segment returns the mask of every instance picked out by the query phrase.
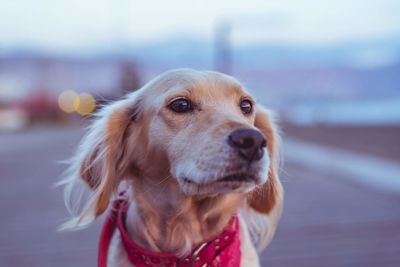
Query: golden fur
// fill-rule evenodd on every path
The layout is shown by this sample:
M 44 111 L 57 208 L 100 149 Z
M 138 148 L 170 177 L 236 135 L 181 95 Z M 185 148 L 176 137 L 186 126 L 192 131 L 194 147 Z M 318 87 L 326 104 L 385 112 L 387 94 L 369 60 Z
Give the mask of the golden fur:
M 261 249 L 271 240 L 280 217 L 283 199 L 283 191 L 278 177 L 279 143 L 278 132 L 270 113 L 255 102 L 240 83 L 233 78 L 216 72 L 182 69 L 168 72 L 157 77 L 142 88 L 123 99 L 101 109 L 73 159 L 65 182 L 67 202 L 73 203 L 80 200 L 73 188 L 80 188 L 79 181 L 84 180 L 90 189 L 91 193 L 85 205 L 77 217 L 63 226 L 67 228 L 84 227 L 106 211 L 112 199 L 116 198 L 122 186 L 131 204 L 127 215 L 127 230 L 136 243 L 151 250 L 171 252 L 182 255 L 190 251 L 192 247 L 213 237 L 223 229 L 233 214 L 239 213 L 242 233 L 242 266 L 259 266 L 254 247 Z M 259 162 L 245 168 L 226 144 L 226 136 L 237 128 L 259 129 L 267 139 L 267 152 Z M 258 176 L 258 183 L 246 184 L 236 182 L 218 183 L 219 178 L 244 169 Z M 177 114 L 168 109 L 168 103 L 179 97 L 190 98 L 196 109 L 189 114 Z M 129 266 L 126 259 L 120 259 L 122 252 L 117 239 L 111 262 L 116 266 Z M 255 111 L 245 117 L 237 104 L 244 98 L 251 100 L 254 104 Z M 192 181 L 187 183 L 187 176 Z

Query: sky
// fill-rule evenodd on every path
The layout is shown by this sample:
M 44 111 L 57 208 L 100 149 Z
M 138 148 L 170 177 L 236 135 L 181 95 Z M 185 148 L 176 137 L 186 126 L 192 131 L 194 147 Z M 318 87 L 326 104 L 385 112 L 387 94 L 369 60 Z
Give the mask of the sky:
M 170 38 L 183 37 L 201 38 L 207 40 L 212 40 L 217 25 L 221 22 L 229 22 L 232 27 L 232 35 L 235 42 L 242 43 L 266 42 L 277 44 L 304 45 L 329 45 L 347 42 L 388 38 L 400 38 L 400 0 L 338 0 L 334 1 L 322 0 L 249 0 L 242 1 L 220 0 L 185 1 L 181 0 L 147 0 L 143 1 L 127 0 L 0 0 L 0 49 L 11 49 L 15 47 L 30 47 L 65 50 L 96 46 L 105 46 L 116 42 L 139 43 L 154 42 Z

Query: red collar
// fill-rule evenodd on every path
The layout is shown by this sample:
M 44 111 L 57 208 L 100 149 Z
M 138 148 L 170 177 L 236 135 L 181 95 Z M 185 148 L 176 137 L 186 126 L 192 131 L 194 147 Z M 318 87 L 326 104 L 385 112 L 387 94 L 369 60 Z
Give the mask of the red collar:
M 241 259 L 239 232 L 239 221 L 237 216 L 233 216 L 229 223 L 218 237 L 203 243 L 193 249 L 190 254 L 185 257 L 180 258 L 175 255 L 170 253 L 156 252 L 150 251 L 141 247 L 130 239 L 126 230 L 125 223 L 125 217 L 128 204 L 126 200 L 116 200 L 113 204 L 113 208 L 104 223 L 101 233 L 98 251 L 98 267 L 107 267 L 107 263 L 108 249 L 115 229 L 118 228 L 123 245 L 126 251 L 130 262 L 137 267 L 157 267 L 161 266 L 170 267 L 201 267 L 205 266 L 212 267 L 240 267 L 240 257 Z

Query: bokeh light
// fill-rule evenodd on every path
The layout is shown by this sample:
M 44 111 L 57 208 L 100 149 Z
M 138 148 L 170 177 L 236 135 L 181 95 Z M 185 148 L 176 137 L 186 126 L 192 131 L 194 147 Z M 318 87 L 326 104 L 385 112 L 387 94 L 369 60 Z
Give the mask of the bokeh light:
M 81 93 L 74 98 L 73 103 L 74 110 L 81 115 L 87 115 L 91 113 L 95 110 L 96 106 L 96 101 L 92 95 L 87 93 Z
M 68 90 L 61 93 L 58 98 L 58 104 L 61 110 L 67 113 L 73 113 L 75 110 L 74 104 L 74 100 L 78 95 L 75 91 L 71 90 Z

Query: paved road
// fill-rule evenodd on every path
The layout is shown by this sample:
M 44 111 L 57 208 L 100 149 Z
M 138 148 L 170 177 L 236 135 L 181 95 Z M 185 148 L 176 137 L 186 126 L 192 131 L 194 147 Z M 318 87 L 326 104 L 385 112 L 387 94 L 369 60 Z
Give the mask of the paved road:
M 263 266 L 271 267 L 356 266 L 364 267 L 373 266 L 400 266 L 400 196 L 379 191 L 364 185 L 340 172 L 340 176 L 330 169 L 312 168 L 310 164 L 295 163 L 288 161 L 282 178 L 286 192 L 286 201 L 284 214 L 280 226 L 273 242 L 262 254 Z M 29 131 L 11 135 L 4 134 L 0 135 L 0 266 L 28 266 L 33 267 L 61 266 L 95 266 L 97 241 L 100 222 L 86 230 L 70 233 L 57 233 L 56 228 L 67 216 L 62 200 L 62 190 L 53 188 L 65 166 L 56 162 L 66 159 L 72 152 L 83 133 L 82 129 L 77 127 L 44 129 L 39 127 Z

